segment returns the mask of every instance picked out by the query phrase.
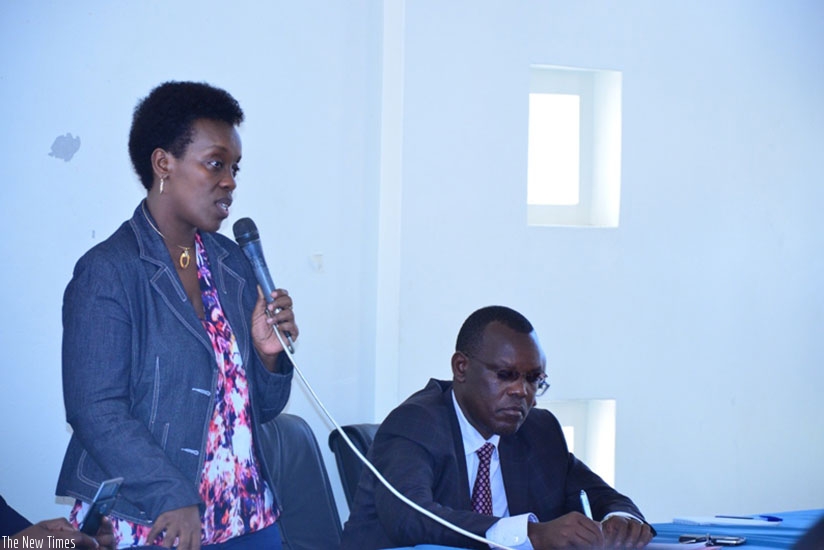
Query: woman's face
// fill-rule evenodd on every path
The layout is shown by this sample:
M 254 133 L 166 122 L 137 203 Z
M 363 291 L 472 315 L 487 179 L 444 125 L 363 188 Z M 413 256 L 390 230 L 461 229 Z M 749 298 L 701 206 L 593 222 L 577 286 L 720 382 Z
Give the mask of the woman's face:
M 193 124 L 193 138 L 181 158 L 171 157 L 164 194 L 169 193 L 169 199 L 173 200 L 173 210 L 180 221 L 199 229 L 211 232 L 217 231 L 224 219 L 228 217 L 242 150 L 240 137 L 235 127 L 229 123 L 207 119 L 198 119 Z

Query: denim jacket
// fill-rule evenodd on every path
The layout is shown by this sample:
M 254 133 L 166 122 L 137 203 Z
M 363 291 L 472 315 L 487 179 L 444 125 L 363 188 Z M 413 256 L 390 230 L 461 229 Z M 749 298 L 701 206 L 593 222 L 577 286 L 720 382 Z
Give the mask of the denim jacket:
M 193 505 L 204 506 L 198 493 L 209 424 L 213 412 L 218 368 L 210 340 L 188 299 L 162 238 L 151 228 L 139 204 L 132 217 L 109 238 L 91 249 L 79 260 L 64 295 L 62 361 L 64 399 L 68 423 L 74 428 L 58 480 L 57 494 L 91 501 L 101 481 L 122 476 L 124 481 L 112 513 L 119 517 L 148 525 L 165 511 Z M 283 352 L 278 358 L 278 373 L 266 371 L 251 341 L 250 315 L 257 298 L 257 283 L 248 261 L 236 244 L 221 234 L 200 232 L 223 309 L 234 332 L 249 381 L 254 442 L 260 441 L 260 424 L 276 416 L 288 402 L 292 377 L 292 366 Z M 267 475 L 266 458 L 255 445 L 263 476 Z M 274 493 L 272 480 L 266 480 Z

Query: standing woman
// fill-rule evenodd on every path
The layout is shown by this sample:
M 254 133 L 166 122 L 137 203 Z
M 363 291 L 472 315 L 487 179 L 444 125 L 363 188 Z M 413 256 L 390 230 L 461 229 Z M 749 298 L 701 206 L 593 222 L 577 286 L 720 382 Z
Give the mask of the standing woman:
M 154 89 L 135 109 L 129 140 L 131 161 L 148 195 L 113 235 L 87 252 L 78 262 L 63 299 L 63 385 L 67 419 L 73 429 L 57 487 L 57 494 L 77 498 L 70 520 L 80 522 L 102 480 L 122 476 L 124 480 L 112 517 L 119 548 L 154 544 L 182 549 L 221 548 L 230 540 L 233 548 L 282 548 L 276 521 L 280 508 L 257 444 L 260 425 L 277 415 L 287 405 L 293 370 L 272 327 L 298 335 L 289 294 L 283 289 L 273 291 L 274 303 L 267 306 L 247 260 L 236 243 L 216 232 L 229 214 L 241 156 L 241 142 L 236 127 L 244 118 L 237 101 L 225 91 L 203 83 L 167 82 Z

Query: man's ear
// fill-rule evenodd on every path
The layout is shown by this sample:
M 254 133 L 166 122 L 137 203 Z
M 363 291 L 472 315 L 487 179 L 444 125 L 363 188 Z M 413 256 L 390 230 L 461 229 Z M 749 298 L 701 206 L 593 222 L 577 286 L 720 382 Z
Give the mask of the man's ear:
M 468 367 L 468 359 L 462 352 L 455 352 L 452 357 L 451 361 L 453 377 L 453 382 L 464 382 L 466 378 L 466 371 Z

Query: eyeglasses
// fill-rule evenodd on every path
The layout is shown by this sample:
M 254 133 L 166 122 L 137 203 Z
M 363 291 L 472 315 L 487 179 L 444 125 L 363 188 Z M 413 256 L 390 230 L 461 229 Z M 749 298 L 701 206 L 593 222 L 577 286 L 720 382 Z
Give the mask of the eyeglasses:
M 546 380 L 547 376 L 544 372 L 536 371 L 531 371 L 526 373 L 522 373 L 515 368 L 509 367 L 504 367 L 486 362 L 464 351 L 460 351 L 461 354 L 472 360 L 476 361 L 495 374 L 499 381 L 503 383 L 508 384 L 518 381 L 522 378 L 535 389 L 535 396 L 541 396 L 549 389 L 550 385 Z

